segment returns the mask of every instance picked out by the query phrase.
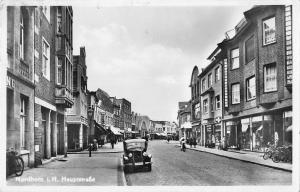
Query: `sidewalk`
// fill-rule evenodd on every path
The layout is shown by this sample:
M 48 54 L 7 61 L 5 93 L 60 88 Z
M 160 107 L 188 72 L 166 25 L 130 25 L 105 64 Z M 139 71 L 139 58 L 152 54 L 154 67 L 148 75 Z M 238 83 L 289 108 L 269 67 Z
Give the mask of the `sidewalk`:
M 94 154 L 90 157 L 86 154 L 69 154 L 68 157 L 51 162 L 31 169 L 25 170 L 22 176 L 18 177 L 14 175 L 9 176 L 6 181 L 7 186 L 28 186 L 26 185 L 35 186 L 92 186 L 122 186 L 126 185 L 126 181 L 122 165 L 120 154 L 114 153 L 102 153 L 104 154 L 97 153 L 99 154 Z
M 97 153 L 119 153 L 123 152 L 123 142 L 118 142 L 118 143 L 114 145 L 114 149 L 113 150 L 110 143 L 107 143 L 103 145 L 104 146 L 98 148 L 97 151 L 92 151 L 92 154 Z M 68 152 L 68 154 L 88 154 L 89 152 L 87 148 L 86 150 L 77 152 Z
M 284 162 L 275 163 L 270 159 L 264 160 L 263 157 L 263 153 L 253 152 L 249 151 L 231 150 L 230 149 L 227 151 L 209 148 L 206 148 L 202 146 L 197 145 L 196 148 L 192 147 L 190 149 L 190 145 L 186 145 L 187 149 L 190 150 L 199 151 L 214 154 L 216 155 L 239 160 L 252 163 L 261 165 L 273 168 L 292 172 L 292 164 L 290 163 L 282 163 Z M 175 144 L 176 147 L 180 147 L 180 145 L 178 141 L 174 141 L 171 143 Z

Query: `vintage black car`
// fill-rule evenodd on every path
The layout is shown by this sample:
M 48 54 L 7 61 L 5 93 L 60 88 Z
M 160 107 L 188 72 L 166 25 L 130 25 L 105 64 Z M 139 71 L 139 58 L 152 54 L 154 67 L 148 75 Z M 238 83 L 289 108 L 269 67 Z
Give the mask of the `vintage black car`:
M 152 158 L 151 154 L 147 153 L 147 149 L 148 143 L 149 142 L 144 139 L 128 139 L 130 140 L 126 140 L 123 142 L 124 152 L 123 157 L 124 171 L 127 172 L 134 172 L 136 167 L 140 166 L 145 167 L 150 171 L 151 171 L 152 167 L 151 157 Z

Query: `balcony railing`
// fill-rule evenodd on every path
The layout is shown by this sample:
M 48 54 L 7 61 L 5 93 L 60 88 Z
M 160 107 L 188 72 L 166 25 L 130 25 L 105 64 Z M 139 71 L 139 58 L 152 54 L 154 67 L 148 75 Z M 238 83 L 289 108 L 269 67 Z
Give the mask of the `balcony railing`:
M 65 87 L 56 87 L 55 91 L 56 103 L 56 104 L 60 105 L 64 105 L 65 108 L 70 108 L 74 104 L 74 100 L 72 95 L 70 91 Z

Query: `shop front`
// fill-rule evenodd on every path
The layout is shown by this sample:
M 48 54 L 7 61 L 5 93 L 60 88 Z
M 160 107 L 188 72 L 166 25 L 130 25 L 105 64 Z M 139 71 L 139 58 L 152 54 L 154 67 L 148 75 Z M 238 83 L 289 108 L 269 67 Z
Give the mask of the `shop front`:
M 291 109 L 286 111 L 277 111 L 260 115 L 253 116 L 231 120 L 225 122 L 225 138 L 226 143 L 229 148 L 234 148 L 243 150 L 247 150 L 260 152 L 264 152 L 270 144 L 275 144 L 276 146 L 287 145 L 292 145 L 292 113 Z
M 220 144 L 221 143 L 222 129 L 221 121 L 214 121 L 214 119 L 210 120 L 212 121 L 202 121 L 205 123 L 201 126 L 203 126 L 203 137 L 202 137 L 204 141 L 204 145 L 207 147 L 218 147 Z

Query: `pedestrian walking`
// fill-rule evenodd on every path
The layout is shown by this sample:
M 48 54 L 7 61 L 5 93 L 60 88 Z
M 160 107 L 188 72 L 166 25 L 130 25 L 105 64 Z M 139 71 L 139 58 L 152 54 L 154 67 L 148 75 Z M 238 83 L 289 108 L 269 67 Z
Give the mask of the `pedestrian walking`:
M 115 140 L 113 135 L 110 139 L 110 141 L 112 149 L 114 149 Z
M 195 137 L 194 136 L 193 141 L 194 148 L 196 148 L 197 142 Z

